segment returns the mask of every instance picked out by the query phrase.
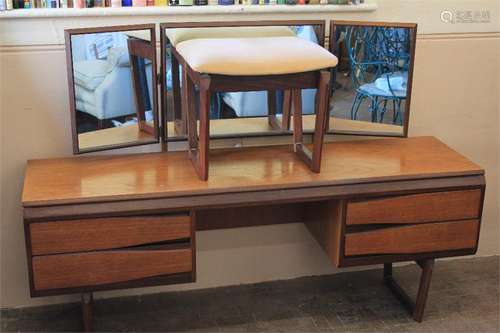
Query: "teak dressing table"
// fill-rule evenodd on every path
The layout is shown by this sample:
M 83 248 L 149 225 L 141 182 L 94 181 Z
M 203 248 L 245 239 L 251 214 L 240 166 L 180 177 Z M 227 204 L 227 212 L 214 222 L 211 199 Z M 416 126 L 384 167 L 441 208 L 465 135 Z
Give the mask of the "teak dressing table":
M 207 182 L 199 181 L 184 152 L 63 158 L 59 159 L 33 160 L 28 162 L 23 195 L 24 221 L 31 293 L 33 297 L 74 293 L 82 293 L 82 306 L 85 329 L 91 329 L 91 304 L 93 291 L 165 284 L 192 282 L 196 280 L 196 231 L 270 224 L 303 222 L 327 253 L 333 265 L 342 267 L 384 263 L 384 282 L 411 311 L 415 320 L 421 322 L 435 258 L 474 254 L 477 249 L 485 187 L 484 170 L 431 136 L 405 139 L 383 139 L 330 143 L 324 145 L 322 173 L 312 173 L 294 154 L 290 146 L 280 146 L 211 152 L 210 178 Z M 392 278 L 392 263 L 414 260 L 423 268 L 416 303 L 410 299 Z

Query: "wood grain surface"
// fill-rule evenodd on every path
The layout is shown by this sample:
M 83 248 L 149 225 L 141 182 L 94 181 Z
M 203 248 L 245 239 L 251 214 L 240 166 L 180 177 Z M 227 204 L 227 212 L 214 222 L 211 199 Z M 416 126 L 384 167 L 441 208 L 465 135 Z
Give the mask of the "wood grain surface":
M 434 223 L 402 226 L 392 227 L 369 231 L 359 232 L 346 234 L 345 239 L 345 255 L 349 256 L 373 254 L 407 254 L 465 249 L 471 249 L 476 247 L 479 225 L 479 220 L 470 220 L 466 221 L 461 221 Z
M 192 253 L 191 248 L 183 249 L 134 250 L 106 251 L 56 255 L 38 256 L 33 257 L 33 270 L 34 288 L 38 290 L 66 288 L 116 283 L 169 274 L 188 272 L 192 271 Z
M 189 215 L 179 215 L 165 216 L 166 215 L 153 216 L 121 217 L 85 219 L 39 223 L 30 224 L 30 231 L 32 254 L 36 255 L 73 252 L 119 248 L 171 240 L 191 238 L 191 224 Z
M 440 221 L 446 221 L 478 218 L 480 214 L 481 202 L 481 189 L 473 189 L 475 190 L 454 191 L 427 193 L 412 195 L 378 198 L 369 200 L 349 202 L 347 206 L 347 216 L 346 221 L 347 225 L 380 224 L 417 223 Z
M 319 202 L 309 204 L 306 209 L 306 216 L 304 219 L 304 223 L 313 236 L 324 250 L 334 266 L 339 267 L 341 253 L 340 249 L 342 245 L 341 237 L 342 235 L 342 213 L 343 202 L 332 200 L 327 202 Z
M 186 152 L 179 152 L 105 156 L 77 157 L 28 161 L 22 199 L 24 207 L 61 204 L 175 197 L 191 195 L 299 188 L 332 185 L 367 183 L 377 181 L 407 180 L 469 175 L 480 175 L 485 172 L 478 166 L 433 137 L 417 137 L 405 139 L 384 139 L 337 142 L 324 145 L 321 174 L 313 173 L 294 154 L 291 146 L 276 146 L 223 150 L 211 150 L 210 155 L 210 176 L 208 181 L 199 181 Z

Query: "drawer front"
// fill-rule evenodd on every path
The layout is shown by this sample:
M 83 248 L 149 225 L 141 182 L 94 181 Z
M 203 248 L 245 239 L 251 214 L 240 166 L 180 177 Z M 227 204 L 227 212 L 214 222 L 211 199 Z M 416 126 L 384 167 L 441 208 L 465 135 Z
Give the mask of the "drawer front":
M 30 234 L 32 255 L 39 255 L 120 248 L 165 241 L 191 238 L 191 223 L 189 215 L 160 215 L 154 216 L 120 217 L 73 220 L 48 222 L 30 223 Z
M 481 203 L 481 189 L 441 192 L 378 198 L 361 201 L 352 201 L 347 203 L 346 225 L 377 224 L 401 224 L 431 222 L 460 220 L 465 219 L 475 219 L 479 218 Z
M 193 268 L 192 252 L 190 248 L 180 249 L 121 250 L 41 256 L 32 257 L 33 278 L 34 290 L 41 290 L 93 286 L 124 282 L 165 275 L 178 273 L 191 272 Z
M 345 235 L 345 256 L 371 255 L 384 254 L 408 254 L 433 252 L 464 249 L 472 249 L 476 247 L 479 228 L 479 220 L 460 221 L 420 224 L 405 226 L 396 226 L 380 229 L 368 231 L 349 233 Z

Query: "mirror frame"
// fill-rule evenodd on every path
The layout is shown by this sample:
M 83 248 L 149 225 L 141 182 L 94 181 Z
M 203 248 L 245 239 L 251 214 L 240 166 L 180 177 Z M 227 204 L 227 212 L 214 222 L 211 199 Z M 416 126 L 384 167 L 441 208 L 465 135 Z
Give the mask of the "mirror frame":
M 169 111 L 167 103 L 166 76 L 167 64 L 167 56 L 166 51 L 170 43 L 165 33 L 165 29 L 186 28 L 245 27 L 280 26 L 315 26 L 316 33 L 318 38 L 319 45 L 326 48 L 325 44 L 326 40 L 325 32 L 326 20 L 264 20 L 262 21 L 244 21 L 210 22 L 178 22 L 160 23 L 160 55 L 161 59 L 160 66 L 160 84 L 162 124 L 164 151 L 168 151 L 168 142 L 182 142 L 187 141 L 187 137 L 180 136 L 169 138 L 168 133 L 167 115 Z M 210 139 L 225 139 L 238 138 L 288 136 L 292 134 L 291 130 L 286 131 L 266 132 L 261 132 L 238 134 L 239 133 L 229 134 L 210 135 Z M 314 131 L 304 131 L 304 134 L 310 135 Z
M 357 131 L 349 132 L 344 131 L 340 132 L 328 129 L 326 134 L 347 135 L 385 137 L 408 137 L 408 133 L 412 92 L 415 55 L 418 23 L 386 22 L 364 21 L 334 20 L 330 20 L 329 51 L 333 54 L 337 54 L 338 52 L 335 34 L 336 28 L 340 26 L 360 26 L 377 27 L 400 28 L 405 28 L 410 29 L 410 34 L 411 38 L 410 45 L 410 61 L 408 71 L 408 78 L 407 95 L 405 105 L 405 115 L 403 127 L 403 133 L 400 135 L 394 134 L 379 134 L 371 132 L 361 132 Z M 333 100 L 333 104 L 335 104 L 335 100 Z M 331 92 L 333 95 L 333 90 Z
M 137 146 L 153 144 L 160 142 L 160 126 L 158 102 L 158 81 L 156 49 L 156 24 L 140 24 L 138 25 L 130 25 L 66 29 L 65 31 L 65 41 L 67 72 L 69 97 L 73 148 L 74 155 L 79 154 L 123 148 Z M 153 137 L 151 141 L 137 142 L 139 141 L 120 144 L 114 144 L 99 146 L 95 148 L 80 149 L 77 130 L 76 117 L 76 104 L 74 82 L 73 59 L 73 54 L 71 37 L 77 35 L 100 33 L 135 31 L 139 30 L 150 30 L 150 43 L 151 50 L 147 50 L 143 47 L 139 48 L 140 56 L 144 58 L 149 59 L 152 63 L 152 68 L 153 116 L 154 122 Z M 141 125 L 138 118 L 138 125 Z M 130 57 L 135 56 L 129 54 Z

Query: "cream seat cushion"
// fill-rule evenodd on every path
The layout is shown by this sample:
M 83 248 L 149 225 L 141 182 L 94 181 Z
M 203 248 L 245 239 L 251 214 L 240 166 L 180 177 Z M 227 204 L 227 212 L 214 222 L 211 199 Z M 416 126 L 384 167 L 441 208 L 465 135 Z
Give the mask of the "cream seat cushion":
M 338 59 L 324 48 L 312 42 L 296 37 L 258 37 L 259 38 L 194 39 L 179 43 L 176 48 L 179 53 L 193 70 L 201 73 L 239 76 L 262 75 L 274 75 L 298 73 L 333 67 L 337 65 Z
M 208 38 L 239 38 L 264 37 L 295 36 L 295 32 L 290 27 L 284 26 L 264 26 L 260 27 L 220 27 L 198 28 L 181 28 L 165 29 L 165 33 L 173 46 L 185 41 L 193 39 Z

